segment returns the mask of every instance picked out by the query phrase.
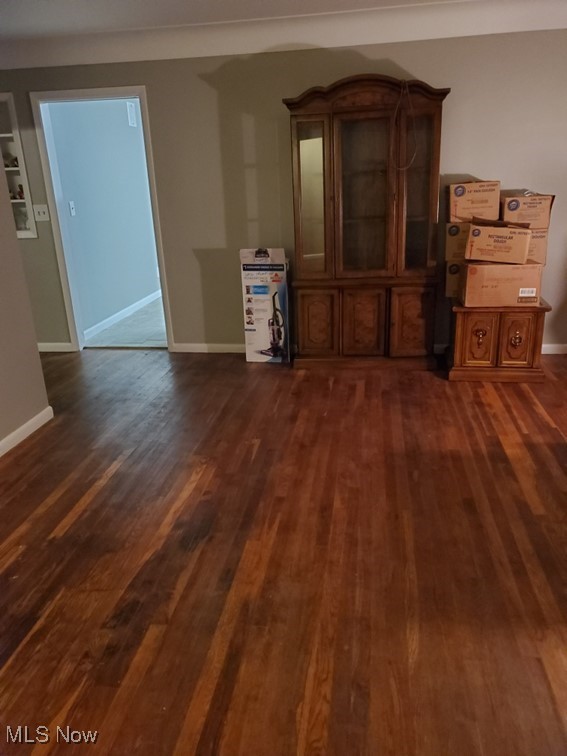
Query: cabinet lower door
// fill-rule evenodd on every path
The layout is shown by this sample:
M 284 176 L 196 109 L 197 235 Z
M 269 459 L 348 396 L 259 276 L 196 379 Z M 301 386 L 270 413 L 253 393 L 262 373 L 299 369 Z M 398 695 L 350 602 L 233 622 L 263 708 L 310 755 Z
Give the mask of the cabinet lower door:
M 459 363 L 465 366 L 491 367 L 496 364 L 498 341 L 498 313 L 467 313 L 463 315 L 457 327 L 464 329 L 458 345 L 462 351 Z
M 386 294 L 385 289 L 351 290 L 343 290 L 342 309 L 342 353 L 347 356 L 368 355 L 384 355 L 385 312 Z
M 502 314 L 501 320 L 500 347 L 499 351 L 498 364 L 504 367 L 512 366 L 523 367 L 530 367 L 533 363 L 537 313 L 516 313 L 510 314 Z
M 339 290 L 323 289 L 299 289 L 297 293 L 298 333 L 298 346 L 300 355 L 322 357 L 338 355 L 339 351 Z
M 406 287 L 392 287 L 391 292 L 390 329 L 390 356 L 396 357 L 423 356 L 432 353 L 435 321 L 435 287 L 408 286 Z

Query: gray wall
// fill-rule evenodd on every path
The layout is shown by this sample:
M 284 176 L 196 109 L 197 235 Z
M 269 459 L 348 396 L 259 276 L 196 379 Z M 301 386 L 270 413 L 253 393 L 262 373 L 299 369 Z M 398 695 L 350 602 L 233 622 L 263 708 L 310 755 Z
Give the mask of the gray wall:
M 49 407 L 38 353 L 29 300 L 8 194 L 4 172 L 0 178 L 0 450 L 5 439 Z
M 441 169 L 443 174 L 471 174 L 488 179 L 500 179 L 506 188 L 524 187 L 556 194 L 543 292 L 555 309 L 547 319 L 545 343 L 567 345 L 567 172 L 564 168 L 567 98 L 562 95 L 567 77 L 567 31 L 553 31 L 354 47 L 331 50 L 318 49 L 229 57 L 21 70 L 0 73 L 0 89 L 15 91 L 34 202 L 42 202 L 45 195 L 37 156 L 28 91 L 145 84 L 147 89 L 166 270 L 170 292 L 174 342 L 181 343 L 239 343 L 243 342 L 237 253 L 240 247 L 281 246 L 293 250 L 293 229 L 288 111 L 280 99 L 298 95 L 307 88 L 361 72 L 377 72 L 405 78 L 419 78 L 436 87 L 453 88 L 445 102 Z M 44 224 L 40 224 L 41 239 L 22 242 L 40 341 L 66 340 L 60 285 L 55 273 L 53 241 Z
M 140 108 L 137 100 L 129 100 L 134 105 L 137 127 L 129 126 L 126 99 L 52 103 L 43 107 L 48 110 L 53 149 L 55 153 L 61 190 L 61 225 L 65 227 L 67 240 L 66 247 L 72 260 L 73 277 L 80 303 L 80 323 L 83 330 L 94 326 L 158 290 L 157 261 Z M 74 201 L 76 216 L 70 216 L 68 204 L 70 200 Z

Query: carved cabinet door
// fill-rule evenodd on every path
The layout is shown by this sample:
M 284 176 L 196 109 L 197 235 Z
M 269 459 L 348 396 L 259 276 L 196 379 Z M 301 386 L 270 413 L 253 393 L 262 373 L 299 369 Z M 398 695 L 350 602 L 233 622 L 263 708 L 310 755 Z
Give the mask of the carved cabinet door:
M 516 313 L 502 315 L 499 357 L 497 362 L 501 366 L 531 366 L 533 362 L 534 352 L 536 320 L 537 313 Z
M 389 355 L 395 357 L 412 356 L 423 356 L 432 353 L 435 321 L 435 287 L 406 286 L 391 288 L 390 342 Z
M 342 326 L 342 354 L 351 356 L 362 355 L 384 355 L 384 334 L 386 294 L 385 289 L 361 289 L 351 290 L 345 289 L 343 293 Z
M 477 313 L 465 313 L 463 320 L 462 349 L 462 364 L 466 366 L 489 367 L 496 365 L 498 341 L 498 313 L 483 312 Z
M 298 289 L 297 294 L 297 306 L 299 326 L 298 333 L 298 347 L 301 354 L 312 356 L 326 356 L 339 355 L 339 291 L 332 289 Z

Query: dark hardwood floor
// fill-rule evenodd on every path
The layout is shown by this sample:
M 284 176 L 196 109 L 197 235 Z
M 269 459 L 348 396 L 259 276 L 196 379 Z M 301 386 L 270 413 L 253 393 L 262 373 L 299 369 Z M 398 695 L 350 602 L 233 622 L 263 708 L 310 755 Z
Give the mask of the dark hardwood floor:
M 450 383 L 434 372 L 318 368 L 306 370 L 247 364 L 238 356 L 169 355 L 160 351 L 88 351 L 45 356 L 43 363 L 55 419 L 0 461 L 0 754 L 58 754 L 280 756 L 303 754 L 346 756 L 566 756 L 567 752 L 567 357 L 544 357 L 548 380 L 542 385 Z M 57 728 L 98 731 L 96 745 L 66 744 Z M 50 743 L 11 743 L 20 725 L 32 740 L 39 726 L 50 727 Z

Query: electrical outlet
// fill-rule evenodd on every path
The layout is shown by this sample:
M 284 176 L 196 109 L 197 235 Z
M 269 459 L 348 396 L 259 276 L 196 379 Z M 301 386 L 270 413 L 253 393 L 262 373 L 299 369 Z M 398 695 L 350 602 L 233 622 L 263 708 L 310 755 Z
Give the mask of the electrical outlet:
M 34 204 L 33 207 L 34 217 L 37 222 L 48 222 L 50 219 L 48 207 L 47 205 L 38 205 Z

